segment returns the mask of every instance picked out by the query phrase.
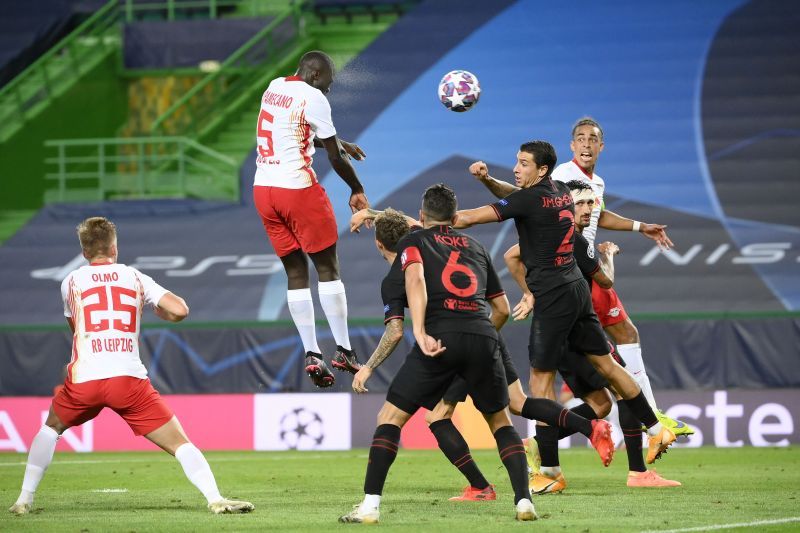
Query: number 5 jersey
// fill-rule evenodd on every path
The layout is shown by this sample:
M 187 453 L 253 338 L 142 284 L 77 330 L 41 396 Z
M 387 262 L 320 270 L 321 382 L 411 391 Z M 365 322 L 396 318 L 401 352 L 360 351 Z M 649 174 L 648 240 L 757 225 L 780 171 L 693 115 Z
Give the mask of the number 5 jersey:
M 118 376 L 130 376 L 142 379 L 147 378 L 147 372 L 140 359 L 138 338 L 140 332 L 142 308 L 145 304 L 156 305 L 168 291 L 159 285 L 150 277 L 127 265 L 112 263 L 94 263 L 74 270 L 63 281 L 61 287 L 65 317 L 72 318 L 75 329 L 67 379 L 73 383 L 79 383 Z

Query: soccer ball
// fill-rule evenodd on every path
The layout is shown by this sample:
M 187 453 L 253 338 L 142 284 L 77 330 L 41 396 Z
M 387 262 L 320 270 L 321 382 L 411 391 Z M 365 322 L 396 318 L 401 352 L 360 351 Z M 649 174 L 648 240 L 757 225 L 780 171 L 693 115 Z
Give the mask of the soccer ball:
M 478 102 L 481 90 L 477 77 L 468 71 L 460 70 L 455 70 L 446 74 L 442 79 L 438 87 L 438 93 L 441 103 L 448 109 L 455 112 L 464 112 L 469 110 Z

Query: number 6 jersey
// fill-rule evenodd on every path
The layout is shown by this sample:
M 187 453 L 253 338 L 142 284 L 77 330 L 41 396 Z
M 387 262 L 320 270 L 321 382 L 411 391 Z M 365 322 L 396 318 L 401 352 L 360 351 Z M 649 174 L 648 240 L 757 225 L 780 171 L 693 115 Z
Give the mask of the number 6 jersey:
M 142 379 L 147 378 L 147 372 L 140 359 L 138 342 L 142 309 L 145 304 L 156 305 L 168 291 L 159 285 L 150 277 L 127 265 L 112 263 L 95 263 L 75 269 L 62 281 L 61 288 L 65 317 L 72 318 L 75 329 L 73 337 L 72 355 L 68 368 L 68 379 L 72 384 L 118 376 L 130 376 Z
M 447 226 L 437 226 L 412 232 L 401 239 L 397 246 L 399 260 L 403 271 L 414 262 L 423 264 L 428 299 L 425 320 L 425 326 L 428 333 L 465 332 L 497 336 L 489 317 L 490 311 L 489 299 L 505 295 L 489 255 L 480 242 Z

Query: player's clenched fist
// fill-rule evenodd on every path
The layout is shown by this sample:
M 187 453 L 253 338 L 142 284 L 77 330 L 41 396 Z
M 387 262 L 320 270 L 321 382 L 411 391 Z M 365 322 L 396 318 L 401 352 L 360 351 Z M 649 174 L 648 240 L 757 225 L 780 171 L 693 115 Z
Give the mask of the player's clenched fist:
M 488 172 L 488 168 L 486 164 L 482 161 L 478 161 L 473 163 L 469 167 L 469 172 L 477 178 L 480 179 L 484 179 L 489 176 Z

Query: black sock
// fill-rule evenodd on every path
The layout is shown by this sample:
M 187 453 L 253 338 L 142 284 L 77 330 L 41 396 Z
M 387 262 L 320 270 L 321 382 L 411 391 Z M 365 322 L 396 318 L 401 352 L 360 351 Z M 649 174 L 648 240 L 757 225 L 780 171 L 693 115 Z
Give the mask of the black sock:
M 619 418 L 621 428 L 623 432 L 630 471 L 645 472 L 646 468 L 642 454 L 642 425 L 626 403 L 622 402 L 618 402 Z
M 590 421 L 570 410 L 565 408 L 560 404 L 554 401 L 543 398 L 527 398 L 523 405 L 521 412 L 522 416 L 531 420 L 537 420 L 556 427 L 563 428 L 572 432 L 579 432 L 589 437 L 592 431 L 592 426 Z
M 571 409 L 570 410 L 574 413 L 590 421 L 598 418 L 596 413 L 591 406 L 585 403 L 581 403 L 581 404 Z M 576 432 L 572 431 L 566 428 L 560 428 L 559 433 L 559 440 L 566 437 L 570 436 Z
M 472 457 L 468 446 L 462 435 L 454 425 L 450 419 L 444 419 L 431 423 L 429 428 L 435 437 L 440 449 L 451 463 L 458 468 L 468 481 L 472 487 L 480 489 L 488 488 L 489 484 L 474 461 Z
M 391 424 L 382 424 L 376 428 L 369 454 L 369 458 L 365 480 L 364 489 L 364 494 L 374 494 L 378 495 L 382 494 L 383 487 L 390 468 L 396 457 L 400 440 L 401 428 Z
M 501 460 L 506 468 L 515 494 L 514 502 L 517 503 L 522 499 L 531 499 L 531 496 L 528 484 L 528 477 L 526 457 L 524 446 L 518 434 L 513 426 L 504 426 L 497 430 L 494 434 Z
M 536 430 L 536 439 L 538 444 L 542 466 L 550 467 L 551 466 L 559 466 L 558 443 L 559 428 L 552 426 L 545 426 L 537 425 Z
M 640 393 L 634 398 L 626 400 L 622 400 L 618 403 L 624 403 L 629 407 L 631 411 L 645 427 L 649 428 L 659 422 L 641 390 Z

